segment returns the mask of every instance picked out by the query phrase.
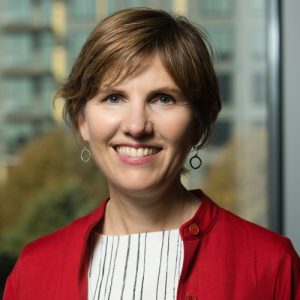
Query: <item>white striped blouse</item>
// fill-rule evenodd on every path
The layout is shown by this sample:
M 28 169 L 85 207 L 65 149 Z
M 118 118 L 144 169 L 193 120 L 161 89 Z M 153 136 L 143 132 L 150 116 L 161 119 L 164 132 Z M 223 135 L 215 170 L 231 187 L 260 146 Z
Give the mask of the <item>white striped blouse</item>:
M 107 300 L 111 299 L 138 300 L 176 300 L 177 288 L 183 262 L 183 243 L 180 236 L 179 229 L 176 230 L 136 234 L 121 236 L 106 236 L 93 232 L 91 233 L 90 244 L 90 256 L 88 276 L 88 300 Z

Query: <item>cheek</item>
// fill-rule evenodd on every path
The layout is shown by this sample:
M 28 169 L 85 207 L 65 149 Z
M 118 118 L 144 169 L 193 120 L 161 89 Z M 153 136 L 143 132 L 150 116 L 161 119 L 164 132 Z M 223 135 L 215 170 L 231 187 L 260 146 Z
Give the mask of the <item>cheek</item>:
M 101 111 L 90 115 L 88 119 L 90 138 L 90 142 L 91 144 L 104 143 L 108 142 L 109 139 L 115 134 L 119 127 L 120 121 L 118 117 L 118 116 Z
M 167 116 L 160 119 L 160 130 L 162 135 L 173 144 L 180 145 L 185 145 L 188 149 L 192 144 L 193 137 L 192 124 L 192 119 L 190 113 L 182 113 L 171 116 Z

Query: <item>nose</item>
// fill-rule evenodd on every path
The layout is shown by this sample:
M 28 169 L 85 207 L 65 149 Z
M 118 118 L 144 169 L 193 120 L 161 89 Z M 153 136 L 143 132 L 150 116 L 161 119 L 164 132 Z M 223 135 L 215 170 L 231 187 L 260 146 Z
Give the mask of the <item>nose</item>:
M 153 126 L 152 122 L 150 118 L 150 113 L 144 103 L 132 102 L 129 106 L 126 112 L 123 123 L 123 129 L 124 133 L 127 133 L 134 137 L 139 137 L 146 134 L 151 134 L 153 130 Z

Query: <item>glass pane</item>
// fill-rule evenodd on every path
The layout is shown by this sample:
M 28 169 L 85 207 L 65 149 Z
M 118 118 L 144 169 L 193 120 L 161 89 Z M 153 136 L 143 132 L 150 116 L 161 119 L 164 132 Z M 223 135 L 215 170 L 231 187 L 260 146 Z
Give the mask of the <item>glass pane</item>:
M 72 0 L 71 3 L 73 5 L 70 5 L 70 11 L 72 15 L 72 17 L 79 19 L 91 19 L 95 18 L 95 14 L 96 8 L 95 0 L 84 0 L 86 1 L 78 0 Z
M 27 141 L 29 137 L 33 135 L 34 127 L 33 129 L 32 123 L 28 122 L 7 122 L 5 128 L 5 140 L 7 144 L 8 152 L 11 153 L 15 152 L 16 149 L 23 145 Z
M 219 15 L 228 15 L 232 13 L 233 9 L 233 5 L 232 0 L 202 0 L 202 6 L 203 14 L 206 15 L 212 16 Z
M 219 204 L 244 218 L 264 226 L 268 226 L 267 165 L 267 143 L 266 77 L 266 19 L 264 5 L 255 1 L 251 2 L 247 0 L 236 2 L 231 1 L 203 0 L 201 6 L 197 6 L 197 1 L 191 1 L 190 12 L 194 21 L 207 29 L 211 36 L 217 52 L 216 70 L 218 78 L 223 107 L 218 119 L 210 145 L 198 153 L 204 162 L 198 171 L 191 171 L 184 180 L 185 184 L 188 188 L 200 188 Z M 222 18 L 215 18 L 215 16 L 222 16 Z M 248 10 L 249 5 L 253 8 Z M 198 11 L 198 15 L 194 11 Z
M 108 14 L 112 14 L 113 13 L 119 9 L 118 5 L 118 1 L 116 0 L 110 0 L 112 1 L 107 1 L 107 8 Z
M 41 80 L 41 95 L 42 111 L 48 114 L 51 114 L 52 110 L 53 110 L 52 101 L 55 91 L 55 85 L 54 80 L 52 77 L 48 76 Z
M 3 64 L 7 67 L 22 67 L 29 66 L 32 62 L 33 43 L 31 35 L 26 33 L 6 33 L 3 38 Z
M 232 75 L 228 73 L 221 73 L 217 74 L 219 85 L 220 92 L 223 106 L 229 104 L 232 100 L 232 91 L 233 93 L 232 84 Z
M 32 82 L 30 78 L 10 78 L 4 80 L 4 94 L 5 112 L 16 112 L 32 108 L 33 102 L 33 86 Z
M 266 12 L 266 0 L 249 0 L 249 4 L 251 11 L 253 15 L 259 15 L 264 16 Z
M 3 10 L 2 15 L 5 22 L 20 22 L 20 23 L 29 21 L 31 20 L 32 12 L 32 1 L 30 0 L 4 0 L 3 6 Z
M 78 55 L 90 32 L 86 32 L 75 32 L 70 36 L 69 51 L 69 60 L 70 64 L 73 64 Z
M 127 3 L 128 7 L 141 7 L 145 6 L 145 0 L 127 0 Z
M 251 29 L 251 34 L 250 39 L 251 37 L 251 55 L 252 55 L 254 59 L 258 60 L 259 59 L 265 59 L 266 53 L 266 42 L 265 31 L 263 27 L 255 27 Z
M 40 0 L 41 19 L 41 23 L 47 25 L 51 24 L 51 23 L 52 5 L 54 1 L 55 0 Z
M 257 104 L 261 104 L 265 103 L 266 97 L 266 76 L 264 73 L 260 72 L 257 72 L 252 75 L 252 96 L 253 102 Z
M 42 66 L 47 69 L 50 69 L 52 64 L 52 52 L 54 45 L 54 37 L 52 33 L 46 32 L 47 33 L 43 33 L 40 37 L 40 50 L 41 56 Z
M 110 14 L 120 9 L 139 6 L 144 6 L 171 11 L 177 7 L 183 8 L 188 19 L 204 27 L 210 34 L 217 51 L 216 69 L 223 107 L 217 122 L 210 145 L 198 153 L 204 163 L 199 170 L 191 170 L 189 160 L 195 153 L 188 154 L 186 165 L 191 171 L 181 179 L 188 189 L 200 188 L 218 204 L 244 218 L 264 226 L 268 226 L 267 163 L 267 146 L 268 130 L 267 126 L 266 75 L 266 0 L 92 0 L 70 0 L 64 1 L 69 16 L 66 20 L 66 38 L 57 37 L 49 30 L 45 30 L 45 24 L 51 24 L 52 0 L 2 0 L 1 21 L 17 25 L 35 19 L 40 20 L 33 31 L 10 32 L 4 25 L 0 31 L 2 69 L 12 69 L 9 74 L 2 72 L 0 78 L 0 133 L 2 137 L 0 143 L 0 168 L 0 178 L 3 164 L 8 171 L 15 162 L 20 162 L 19 150 L 30 149 L 35 151 L 28 151 L 37 163 L 26 168 L 22 180 L 22 192 L 11 201 L 0 201 L 0 211 L 4 211 L 1 205 L 10 205 L 10 214 L 5 214 L 7 225 L 0 217 L 0 236 L 11 229 L 12 225 L 18 225 L 19 218 L 27 208 L 32 206 L 39 192 L 44 188 L 58 189 L 66 182 L 65 178 L 74 180 L 77 188 L 83 186 L 88 197 L 89 210 L 99 204 L 98 198 L 104 199 L 107 194 L 107 187 L 104 178 L 94 164 L 83 164 L 80 160 L 81 145 L 74 145 L 74 137 L 62 135 L 61 126 L 58 131 L 48 135 L 55 122 L 52 118 L 52 97 L 57 88 L 57 82 L 51 75 L 53 48 L 57 45 L 67 52 L 69 70 L 96 22 L 96 11 L 101 8 L 101 16 Z M 30 141 L 32 137 L 36 138 L 43 151 L 37 151 Z M 26 238 L 21 241 L 17 239 L 15 253 L 19 251 Z M 66 65 L 65 56 L 61 55 L 57 65 Z M 82 207 L 73 208 L 82 214 Z M 19 231 L 15 231 L 15 236 L 20 237 Z M 33 64 L 40 59 L 42 63 Z M 7 153 L 12 154 L 6 159 Z M 10 177 L 11 182 L 15 179 Z
M 214 45 L 216 49 L 218 57 L 218 59 L 222 60 L 226 60 L 232 58 L 234 49 L 233 37 L 233 33 L 231 29 L 227 27 L 221 26 L 218 27 L 211 27 L 205 28 L 209 33 L 214 42 Z
M 167 11 L 168 12 L 172 11 L 172 5 L 173 3 L 172 2 L 174 1 L 170 0 L 164 0 L 163 2 L 162 0 L 161 7 L 158 6 L 157 8 L 159 8 Z M 156 8 L 156 7 L 152 7 L 155 8 Z

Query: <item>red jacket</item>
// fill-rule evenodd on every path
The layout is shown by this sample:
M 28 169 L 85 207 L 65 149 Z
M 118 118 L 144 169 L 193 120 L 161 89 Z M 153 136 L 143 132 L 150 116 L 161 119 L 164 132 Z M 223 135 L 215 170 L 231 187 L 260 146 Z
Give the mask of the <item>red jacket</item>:
M 184 246 L 184 259 L 182 273 L 179 281 L 177 299 L 184 300 L 204 299 L 209 300 L 223 299 L 238 300 L 300 299 L 300 260 L 292 245 L 290 240 L 276 233 L 244 220 L 221 208 L 200 191 L 194 191 L 195 195 L 202 199 L 202 203 L 193 218 L 181 226 L 180 231 Z M 92 229 L 102 217 L 107 199 L 99 208 L 89 215 L 76 220 L 69 225 L 51 234 L 41 238 L 25 246 L 16 265 L 7 281 L 3 300 L 15 299 L 19 300 L 32 299 L 54 300 L 59 299 L 87 299 L 87 272 L 89 255 L 88 242 L 89 235 Z

